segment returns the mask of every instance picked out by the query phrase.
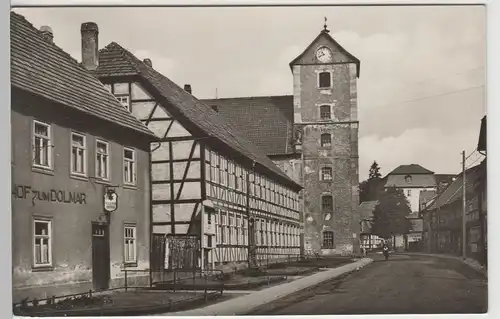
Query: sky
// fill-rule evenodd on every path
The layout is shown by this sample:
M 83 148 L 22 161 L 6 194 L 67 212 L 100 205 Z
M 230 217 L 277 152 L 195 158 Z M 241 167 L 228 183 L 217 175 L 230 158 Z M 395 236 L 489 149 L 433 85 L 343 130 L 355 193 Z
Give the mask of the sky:
M 307 47 L 322 29 L 326 16 L 330 35 L 362 62 L 358 84 L 359 146 L 360 180 L 365 180 L 372 161 L 378 161 L 383 176 L 402 164 L 418 164 L 437 173 L 458 173 L 461 169 L 461 153 L 464 149 L 467 155 L 472 154 L 466 162 L 467 167 L 477 164 L 481 158 L 476 149 L 481 119 L 486 113 L 485 97 L 486 43 L 485 10 L 484 6 L 437 6 L 427 7 L 389 6 L 337 7 L 296 7 L 150 8 L 18 8 L 13 10 L 23 15 L 36 27 L 49 24 L 54 34 L 54 42 L 81 62 L 81 48 L 80 25 L 84 22 L 96 22 L 99 27 L 99 48 L 115 41 L 142 59 L 151 58 L 154 68 L 181 86 L 187 83 L 191 84 L 195 97 L 201 98 L 283 95 L 293 94 L 293 81 L 289 63 Z

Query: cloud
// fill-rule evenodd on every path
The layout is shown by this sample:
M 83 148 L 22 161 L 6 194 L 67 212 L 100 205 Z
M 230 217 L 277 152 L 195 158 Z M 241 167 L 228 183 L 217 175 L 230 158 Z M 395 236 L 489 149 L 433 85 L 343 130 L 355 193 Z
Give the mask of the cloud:
M 360 181 L 367 178 L 369 167 L 375 159 L 380 166 L 382 174 L 387 174 L 399 165 L 412 164 L 418 164 L 428 169 L 437 173 L 458 173 L 461 169 L 461 152 L 464 148 L 467 154 L 471 153 L 476 148 L 479 130 L 463 130 L 454 134 L 448 134 L 436 128 L 415 128 L 407 130 L 402 134 L 396 137 L 380 137 L 376 135 L 371 135 L 360 139 L 359 143 L 360 153 Z

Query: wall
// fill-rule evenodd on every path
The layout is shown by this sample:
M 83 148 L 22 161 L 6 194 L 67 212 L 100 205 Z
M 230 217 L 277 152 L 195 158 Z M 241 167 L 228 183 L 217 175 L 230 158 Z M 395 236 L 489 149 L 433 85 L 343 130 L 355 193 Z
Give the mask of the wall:
M 116 95 L 128 97 L 132 113 L 163 141 L 151 144 L 152 154 L 151 158 L 152 164 L 152 190 L 153 234 L 181 234 L 200 235 L 200 221 L 199 214 L 201 210 L 202 193 L 201 188 L 201 149 L 200 144 L 184 126 L 169 113 L 169 105 L 155 99 L 153 95 L 139 82 L 118 82 L 106 84 L 110 92 Z
M 358 185 L 358 135 L 357 112 L 356 67 L 353 63 L 331 65 L 293 65 L 294 85 L 294 119 L 296 129 L 303 127 L 303 141 L 302 145 L 303 161 L 305 232 L 305 252 L 317 252 L 325 254 L 349 254 L 356 250 L 359 245 L 359 239 L 354 237 L 353 233 L 357 232 L 355 227 L 359 222 L 354 214 L 359 202 Z M 333 50 L 335 62 L 346 62 L 346 57 L 324 37 L 320 38 L 305 55 L 302 62 L 309 63 L 315 63 L 313 58 L 316 48 L 323 45 L 327 45 Z M 334 209 L 333 217 L 329 220 L 325 220 L 321 207 L 321 195 L 333 195 Z M 322 71 L 333 71 L 333 84 L 331 89 L 317 89 L 317 74 Z M 320 122 L 319 111 L 319 106 L 325 104 L 331 104 L 333 119 L 329 122 Z M 334 249 L 322 249 L 322 235 L 323 231 L 334 231 Z M 320 181 L 320 170 L 324 165 L 333 168 L 333 180 L 328 182 Z M 322 133 L 329 133 L 332 137 L 332 146 L 323 149 L 320 145 L 320 137 Z
M 406 197 L 409 202 L 410 206 L 412 212 L 418 212 L 420 209 L 420 193 L 423 191 L 431 191 L 436 189 L 434 188 L 428 188 L 430 187 L 424 188 L 420 188 L 413 187 L 409 188 L 402 188 L 403 191 Z
M 145 149 L 146 141 L 117 127 L 49 103 L 43 100 L 14 92 L 12 101 L 11 126 L 13 140 L 12 165 L 12 179 L 13 189 L 12 210 L 12 235 L 13 291 L 15 299 L 26 297 L 44 297 L 44 292 L 59 294 L 91 288 L 92 268 L 91 221 L 95 221 L 103 211 L 103 195 L 106 184 L 101 183 L 92 178 L 95 174 L 95 136 L 102 138 L 110 143 L 110 157 L 111 185 L 123 185 L 123 145 L 136 148 L 137 164 L 137 187 L 128 187 L 120 186 L 115 189 L 119 197 L 118 209 L 111 214 L 110 241 L 111 279 L 122 277 L 121 270 L 123 262 L 124 222 L 135 223 L 137 227 L 138 268 L 147 268 L 149 264 L 149 194 L 148 169 L 149 155 Z M 33 247 L 32 230 L 33 216 L 46 217 L 52 221 L 52 253 L 53 267 L 42 271 L 34 270 L 32 252 Z M 53 146 L 52 151 L 53 171 L 40 171 L 32 168 L 32 123 L 34 118 L 52 124 Z M 88 173 L 89 178 L 80 178 L 70 177 L 70 127 L 86 134 Z M 47 191 L 55 190 L 53 201 L 33 200 L 34 190 Z M 57 193 L 60 189 L 68 202 L 70 192 L 81 194 L 79 203 L 66 203 L 57 201 Z M 30 193 L 23 197 L 22 185 L 31 187 Z

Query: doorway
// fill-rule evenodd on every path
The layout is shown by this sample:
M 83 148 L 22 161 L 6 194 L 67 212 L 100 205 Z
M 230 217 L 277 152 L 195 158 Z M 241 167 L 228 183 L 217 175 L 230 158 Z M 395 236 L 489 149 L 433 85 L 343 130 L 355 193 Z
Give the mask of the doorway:
M 110 272 L 109 230 L 110 226 L 96 223 L 92 223 L 92 277 L 94 289 L 98 290 L 107 289 L 109 288 Z

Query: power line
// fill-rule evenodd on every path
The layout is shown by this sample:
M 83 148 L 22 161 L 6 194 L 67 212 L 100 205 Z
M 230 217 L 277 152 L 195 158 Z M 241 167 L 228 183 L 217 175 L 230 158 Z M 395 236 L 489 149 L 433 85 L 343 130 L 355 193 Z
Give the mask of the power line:
M 410 100 L 403 101 L 390 103 L 391 104 L 383 104 L 374 106 L 374 108 L 396 105 L 397 104 L 405 104 L 423 100 L 430 99 L 438 97 L 450 95 L 459 93 L 469 91 L 480 88 L 484 88 L 484 85 L 478 85 L 480 86 L 475 86 L 460 90 L 452 91 L 434 95 L 424 97 Z
M 467 70 L 454 73 L 450 73 L 442 76 L 436 76 L 428 78 L 424 80 L 413 82 L 409 82 L 404 84 L 419 84 L 429 82 L 435 80 L 442 79 L 446 77 L 457 75 L 465 74 L 471 72 L 479 70 L 484 70 L 484 66 L 482 67 L 481 67 L 470 69 Z

